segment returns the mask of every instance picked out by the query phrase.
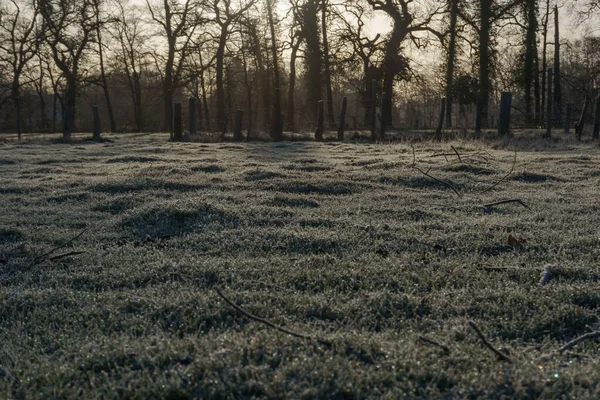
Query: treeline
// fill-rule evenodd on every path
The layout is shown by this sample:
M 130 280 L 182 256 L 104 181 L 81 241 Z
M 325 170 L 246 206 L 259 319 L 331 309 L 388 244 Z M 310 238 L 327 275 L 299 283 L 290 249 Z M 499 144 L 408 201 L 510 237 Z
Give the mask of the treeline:
M 277 139 L 283 130 L 314 129 L 318 100 L 324 100 L 326 125 L 333 129 L 342 97 L 348 97 L 348 126 L 358 128 L 371 126 L 373 115 L 380 114 L 391 125 L 401 128 L 430 128 L 438 117 L 440 98 L 446 98 L 446 127 L 464 127 L 472 125 L 477 108 L 483 127 L 495 125 L 500 91 L 513 92 L 514 121 L 528 126 L 543 125 L 548 102 L 552 102 L 554 120 L 560 125 L 567 101 L 580 106 L 586 96 L 597 96 L 599 71 L 598 37 L 561 38 L 559 7 L 549 0 L 355 0 L 351 1 L 307 0 L 0 0 L 0 114 L 3 130 L 62 132 L 67 140 L 73 130 L 91 130 L 91 105 L 100 104 L 105 127 L 113 131 L 171 130 L 174 101 L 187 105 L 186 97 L 197 97 L 198 128 L 202 131 L 221 131 L 229 115 L 241 108 L 245 113 L 245 129 L 252 135 L 265 131 Z M 552 99 L 546 94 L 548 68 L 554 69 Z M 378 81 L 377 100 L 372 101 L 372 80 Z M 594 15 L 593 4 L 581 11 Z

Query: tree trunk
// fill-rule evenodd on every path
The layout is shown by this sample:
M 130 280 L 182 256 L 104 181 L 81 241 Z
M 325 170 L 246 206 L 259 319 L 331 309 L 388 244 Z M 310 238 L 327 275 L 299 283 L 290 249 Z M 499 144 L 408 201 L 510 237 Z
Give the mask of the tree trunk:
M 287 127 L 288 131 L 296 132 L 295 117 L 295 101 L 294 103 L 296 80 L 296 63 L 297 55 L 301 42 L 302 42 L 300 38 L 298 38 L 297 42 L 292 46 L 290 58 L 290 67 L 288 89 L 288 109 L 286 121 L 287 121 Z
M 554 47 L 554 83 L 553 87 L 554 105 L 554 120 L 559 123 L 562 121 L 562 99 L 561 86 L 560 77 L 561 79 L 560 70 L 560 45 L 559 24 L 559 20 L 558 7 L 559 6 L 555 5 L 554 10 L 555 18 Z
M 228 24 L 222 24 L 216 55 L 216 112 L 217 124 L 222 124 L 225 120 L 225 101 L 224 74 L 224 58 L 226 43 L 228 35 Z
M 269 24 L 271 36 L 271 49 L 273 61 L 273 77 L 275 93 L 272 113 L 271 136 L 274 140 L 282 140 L 283 130 L 281 115 L 281 90 L 280 85 L 279 60 L 276 43 L 276 37 L 272 6 L 271 0 L 266 1 Z
M 100 16 L 99 9 L 95 9 L 97 29 L 96 30 L 99 52 L 99 57 L 100 77 L 102 82 L 102 86 L 109 117 L 111 132 L 116 132 L 116 124 L 112 104 L 105 71 L 103 46 L 100 25 Z
M 327 116 L 328 126 L 333 129 L 335 126 L 335 118 L 333 104 L 333 99 L 331 77 L 331 73 L 327 32 L 327 21 L 326 17 L 327 7 L 327 0 L 323 0 L 321 12 L 321 23 L 323 47 L 324 73 L 324 77 L 327 100 Z
M 319 41 L 317 17 L 317 6 L 314 0 L 308 0 L 303 6 L 303 35 L 306 41 L 305 58 L 306 62 L 307 90 L 307 102 L 309 110 L 312 110 L 311 114 L 313 122 L 317 122 L 318 112 L 316 106 L 321 99 L 321 50 Z
M 490 55 L 489 51 L 490 46 L 491 22 L 491 0 L 480 0 L 480 8 L 481 24 L 479 32 L 479 90 L 480 102 L 479 115 L 482 126 L 484 128 L 488 127 L 488 118 L 489 98 L 491 89 L 490 70 Z
M 525 45 L 524 76 L 525 83 L 524 81 L 525 91 L 524 95 L 525 107 L 525 118 L 527 123 L 533 123 L 533 110 L 532 105 L 533 100 L 532 95 L 532 90 L 534 83 L 534 76 L 537 74 L 536 71 L 535 59 L 537 51 L 536 37 L 537 33 L 537 0 L 528 0 L 526 8 L 527 27 Z
M 543 24 L 542 35 L 543 39 L 542 52 L 542 62 L 541 71 L 538 72 L 542 74 L 541 91 L 541 107 L 540 114 L 542 123 L 545 119 L 546 97 L 547 81 L 546 83 L 547 75 L 547 43 L 548 27 L 550 7 L 550 0 L 546 0 L 546 12 Z
M 453 94 L 453 82 L 456 53 L 457 20 L 458 14 L 458 0 L 450 0 L 450 36 L 448 48 L 448 61 L 446 73 L 446 124 L 447 128 L 452 128 L 452 116 Z

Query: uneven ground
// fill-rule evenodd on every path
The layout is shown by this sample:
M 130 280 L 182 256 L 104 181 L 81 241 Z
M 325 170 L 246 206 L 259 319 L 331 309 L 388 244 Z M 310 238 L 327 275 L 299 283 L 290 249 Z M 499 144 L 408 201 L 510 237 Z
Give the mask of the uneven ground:
M 83 142 L 71 145 L 5 140 L 0 146 L 0 398 L 267 398 L 525 398 L 600 398 L 600 355 L 597 340 L 587 340 L 560 354 L 545 357 L 578 336 L 600 329 L 600 150 L 597 143 L 578 144 L 564 137 L 548 143 L 534 139 L 377 144 L 355 143 L 168 143 L 164 135 L 112 136 L 113 142 L 98 144 Z M 332 346 L 289 336 L 240 314 L 216 293 L 216 287 L 246 311 L 296 332 L 332 342 Z M 468 323 L 473 320 L 493 347 L 507 355 L 513 362 L 499 361 Z M 530 209 L 516 202 L 485 208 L 485 203 L 520 198 Z M 449 352 L 418 339 L 421 335 L 448 347 Z M 548 283 L 540 287 L 540 276 L 550 266 Z M 60 257 L 75 250 L 86 253 Z

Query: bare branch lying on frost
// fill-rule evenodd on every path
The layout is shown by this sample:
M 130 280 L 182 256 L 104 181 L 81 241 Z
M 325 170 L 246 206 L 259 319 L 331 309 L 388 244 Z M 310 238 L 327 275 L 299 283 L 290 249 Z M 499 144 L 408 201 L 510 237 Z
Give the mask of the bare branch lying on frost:
M 315 341 L 320 344 L 332 347 L 332 343 L 330 341 L 294 332 L 283 327 L 277 325 L 263 318 L 254 315 L 237 306 L 234 302 L 224 295 L 217 286 L 215 289 L 220 297 L 228 303 L 232 307 L 237 311 L 246 317 L 250 319 L 261 323 L 281 332 L 289 335 L 294 337 L 310 341 Z
M 80 255 L 85 253 L 85 251 L 74 251 L 51 257 L 48 259 L 52 261 L 67 257 L 72 256 Z
M 452 150 L 454 151 L 457 156 L 460 163 L 462 163 L 462 159 L 459 153 L 455 147 L 451 145 Z
M 486 193 L 492 190 L 503 182 L 511 176 L 514 171 L 514 169 L 516 165 L 517 155 L 517 151 L 515 150 L 513 163 L 509 172 L 503 177 L 498 181 L 491 186 L 484 190 L 482 193 Z
M 420 341 L 434 346 L 439 348 L 443 350 L 445 354 L 450 354 L 450 349 L 446 346 L 436 341 L 426 337 L 419 335 L 418 338 Z
M 415 165 L 413 168 L 420 172 L 424 175 L 440 183 L 453 190 L 457 196 L 462 197 L 462 195 L 458 190 L 458 189 L 448 182 L 445 181 L 437 178 L 428 173 L 428 171 L 424 171 Z
M 67 246 L 73 242 L 80 237 L 90 229 L 91 228 L 86 228 L 78 234 L 67 241 L 53 248 L 45 253 L 41 255 L 36 257 L 33 262 L 33 264 L 36 264 L 42 261 L 46 258 L 51 254 L 58 250 Z
M 517 203 L 525 207 L 526 208 L 530 209 L 530 206 L 529 206 L 520 199 L 511 199 L 507 200 L 504 200 L 486 204 L 482 205 L 484 206 L 482 207 L 489 208 L 499 205 L 511 203 Z
M 17 378 L 11 374 L 4 368 L 0 366 L 0 377 L 4 377 L 5 378 L 13 383 L 18 384 L 20 383 L 19 379 Z
M 509 363 L 513 363 L 512 359 L 492 346 L 477 326 L 474 321 L 470 321 L 468 322 L 471 327 L 476 333 L 482 341 L 484 345 L 490 349 L 493 353 L 497 355 L 500 360 L 505 361 Z
M 543 359 L 547 359 L 559 354 L 561 354 L 566 351 L 574 347 L 582 342 L 589 340 L 600 338 L 600 331 L 594 331 L 580 336 L 564 345 L 557 350 L 543 356 L 542 357 Z M 588 356 L 582 355 L 575 355 L 578 357 L 586 357 Z
M 551 266 L 546 266 L 542 274 L 541 278 L 539 282 L 539 287 L 541 287 L 547 284 L 550 279 L 551 275 Z

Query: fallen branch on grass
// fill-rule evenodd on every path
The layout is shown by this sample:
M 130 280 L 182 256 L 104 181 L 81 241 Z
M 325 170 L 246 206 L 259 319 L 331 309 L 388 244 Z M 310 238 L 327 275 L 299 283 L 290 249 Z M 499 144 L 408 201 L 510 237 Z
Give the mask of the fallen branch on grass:
M 436 341 L 420 335 L 419 334 L 418 339 L 423 342 L 434 346 L 439 348 L 443 350 L 445 354 L 450 354 L 450 349 L 446 346 Z
M 246 311 L 237 305 L 231 300 L 222 293 L 219 288 L 216 287 L 215 289 L 219 296 L 224 300 L 232 307 L 237 311 L 246 317 L 257 322 L 259 322 L 281 332 L 289 335 L 294 337 L 310 341 L 316 341 L 317 343 L 332 347 L 332 343 L 326 340 L 294 332 L 283 327 L 277 325 L 267 320 L 260 317 L 254 315 Z
M 550 353 L 542 356 L 543 359 L 548 359 L 558 354 L 561 354 L 566 351 L 574 347 L 580 343 L 584 341 L 593 339 L 600 338 L 600 331 L 594 331 L 580 336 L 564 345 L 557 350 Z M 574 355 L 580 357 L 586 357 L 588 356 L 582 355 Z
M 443 180 L 437 178 L 431 175 L 428 171 L 424 171 L 415 165 L 415 166 L 412 167 L 424 175 L 440 183 L 453 190 L 457 196 L 462 197 L 462 195 L 456 187 L 455 187 L 451 184 Z
M 511 176 L 513 172 L 516 165 L 517 155 L 517 151 L 515 150 L 513 163 L 509 172 L 503 177 L 498 181 L 483 191 L 482 193 L 486 193 L 492 190 L 503 182 Z
M 460 163 L 462 163 L 462 161 L 461 157 L 459 153 L 455 147 L 451 145 L 452 150 L 454 151 L 457 156 Z
M 520 199 L 510 199 L 508 200 L 504 200 L 486 204 L 482 205 L 484 206 L 482 207 L 489 208 L 499 205 L 511 203 L 517 203 L 525 207 L 526 208 L 530 209 L 530 207 Z
M 493 353 L 497 355 L 500 360 L 505 361 L 509 363 L 513 363 L 512 359 L 492 346 L 477 326 L 474 321 L 470 321 L 468 322 L 471 327 L 477 334 L 485 346 L 489 348 Z
M 48 259 L 52 261 L 67 257 L 72 256 L 80 255 L 85 253 L 85 251 L 74 251 L 51 257 Z
M 90 229 L 91 228 L 87 228 L 72 238 L 65 242 L 55 247 L 43 254 L 39 256 L 34 259 L 33 264 L 36 264 L 42 261 L 46 258 L 51 254 L 58 250 L 67 246 L 73 242 L 80 237 Z
M 20 383 L 19 379 L 12 375 L 4 368 L 0 366 L 0 377 L 4 377 L 5 378 L 13 383 L 18 384 Z

